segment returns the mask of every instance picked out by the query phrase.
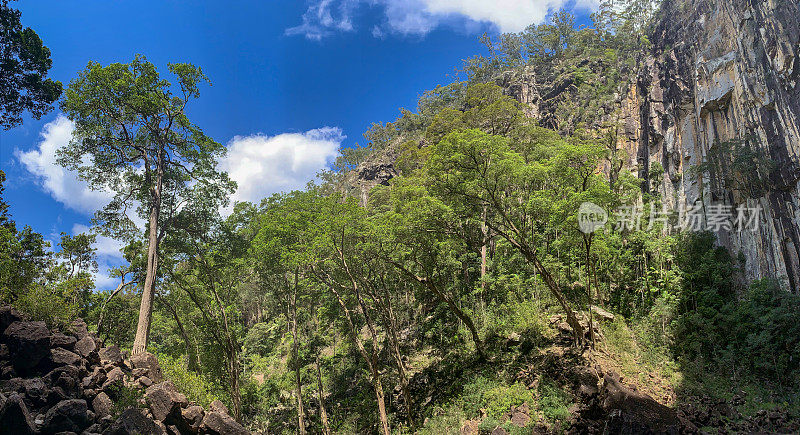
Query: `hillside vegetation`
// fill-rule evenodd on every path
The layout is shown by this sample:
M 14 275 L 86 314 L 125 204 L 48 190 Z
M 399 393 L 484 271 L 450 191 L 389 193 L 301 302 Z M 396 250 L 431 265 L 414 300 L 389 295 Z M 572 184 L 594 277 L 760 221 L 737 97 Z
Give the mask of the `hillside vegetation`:
M 797 431 L 800 380 L 800 298 L 768 279 L 745 284 L 738 273 L 743 261 L 717 245 L 713 234 L 675 231 L 679 215 L 657 216 L 663 201 L 656 189 L 643 188 L 635 168 L 624 168 L 613 137 L 619 94 L 624 93 L 648 44 L 649 24 L 660 18 L 651 1 L 603 2 L 591 28 L 577 28 L 570 13 L 558 12 L 548 23 L 486 41 L 489 54 L 467 60 L 460 80 L 424 93 L 415 111 L 403 110 L 397 121 L 372 126 L 365 146 L 344 150 L 333 168 L 303 190 L 274 195 L 258 204 L 238 203 L 227 218 L 219 214 L 234 186 L 213 165 L 223 150 L 182 114 L 183 106 L 198 96 L 203 74 L 189 64 L 169 66 L 184 99 L 176 100 L 154 66 L 138 56 L 131 64 L 91 65 L 65 90 L 64 110 L 76 121 L 81 138 L 61 158 L 96 184 L 118 187 L 115 203 L 97 213 L 98 231 L 126 240 L 126 266 L 114 272 L 121 282 L 116 291 L 95 291 L 91 273 L 95 270 L 94 235 L 63 236 L 55 254 L 30 227 L 21 227 L 0 207 L 0 285 L 2 300 L 32 319 L 63 329 L 82 316 L 101 342 L 140 353 L 142 295 L 152 288 L 152 316 L 143 339 L 148 351 L 157 355 L 163 372 L 188 399 L 206 407 L 218 398 L 248 429 L 268 433 L 490 433 L 600 433 L 610 424 L 637 425 L 637 409 L 624 409 L 633 420 L 613 421 L 606 399 L 619 391 L 650 407 L 676 430 Z M 604 228 L 591 234 L 580 231 L 578 209 L 588 201 L 610 211 L 638 205 L 643 215 L 637 227 L 612 212 Z M 128 143 L 116 123 L 93 111 L 92 98 L 103 98 L 104 85 L 126 101 L 117 112 L 124 126 L 148 119 Z M 506 85 L 526 75 L 536 78 L 540 111 L 534 117 Z M 140 216 L 149 222 L 147 235 L 129 227 L 125 200 L 136 199 Z M 168 157 L 144 176 L 136 167 L 141 157 L 148 164 L 150 140 Z M 147 128 L 176 113 L 176 128 L 153 132 Z M 380 165 L 390 167 L 390 177 L 366 179 L 363 174 Z M 95 168 L 81 160 L 93 144 Z M 658 167 L 652 167 L 649 182 L 658 185 Z

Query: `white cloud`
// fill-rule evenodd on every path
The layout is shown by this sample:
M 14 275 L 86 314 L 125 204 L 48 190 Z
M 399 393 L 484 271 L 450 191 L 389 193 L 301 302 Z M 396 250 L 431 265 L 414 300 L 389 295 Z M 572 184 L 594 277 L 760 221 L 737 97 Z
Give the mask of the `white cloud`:
M 302 24 L 285 30 L 287 35 L 304 35 L 307 39 L 318 40 L 337 31 L 352 31 L 354 28 L 352 22 L 352 12 L 358 4 L 359 0 L 317 0 L 316 3 L 312 4 L 304 14 L 302 18 Z
M 550 13 L 573 4 L 578 9 L 595 10 L 599 0 L 578 0 L 574 2 L 566 0 L 377 0 L 314 0 L 302 18 L 303 22 L 298 26 L 287 29 L 286 35 L 305 35 L 308 39 L 319 40 L 340 31 L 354 31 L 353 14 L 360 5 L 382 8 L 385 22 L 379 32 L 373 27 L 372 34 L 376 37 L 383 37 L 385 31 L 406 35 L 425 35 L 443 23 L 453 19 L 476 23 L 489 23 L 502 32 L 518 32 L 525 29 L 528 25 L 542 23 Z
M 75 172 L 66 170 L 57 163 L 56 151 L 70 142 L 74 129 L 74 124 L 63 115 L 59 115 L 55 120 L 45 125 L 40 135 L 41 140 L 35 148 L 26 152 L 15 150 L 14 154 L 26 169 L 37 178 L 37 183 L 56 200 L 69 208 L 82 213 L 92 213 L 106 205 L 113 198 L 110 192 L 92 190 L 85 181 L 79 179 Z
M 95 283 L 98 290 L 112 289 L 116 287 L 119 282 L 119 278 L 110 277 L 109 271 L 111 268 L 119 266 L 124 263 L 124 259 L 121 249 L 125 246 L 122 242 L 105 236 L 97 235 L 94 247 L 96 251 L 98 263 L 98 272 L 94 274 Z M 72 235 L 92 232 L 88 226 L 80 224 L 74 224 L 72 230 Z
M 340 146 L 345 137 L 339 128 L 326 127 L 302 133 L 288 133 L 272 136 L 260 134 L 248 136 L 238 136 L 232 139 L 228 145 L 228 154 L 220 163 L 220 169 L 225 170 L 238 185 L 238 189 L 231 200 L 256 202 L 274 193 L 303 188 L 307 182 L 313 179 L 319 171 L 325 169 L 338 155 Z

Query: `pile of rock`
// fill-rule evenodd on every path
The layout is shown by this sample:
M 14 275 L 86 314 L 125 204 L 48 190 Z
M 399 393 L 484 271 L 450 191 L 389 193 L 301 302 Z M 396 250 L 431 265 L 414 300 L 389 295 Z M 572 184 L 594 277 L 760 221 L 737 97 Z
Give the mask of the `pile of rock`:
M 0 307 L 0 434 L 114 434 L 249 434 L 233 417 L 219 400 L 211 404 L 208 411 L 188 401 L 171 382 L 164 379 L 155 356 L 148 353 L 130 357 L 115 346 L 103 347 L 81 319 L 73 322 L 67 333 L 53 332 L 42 322 L 26 321 L 10 307 Z

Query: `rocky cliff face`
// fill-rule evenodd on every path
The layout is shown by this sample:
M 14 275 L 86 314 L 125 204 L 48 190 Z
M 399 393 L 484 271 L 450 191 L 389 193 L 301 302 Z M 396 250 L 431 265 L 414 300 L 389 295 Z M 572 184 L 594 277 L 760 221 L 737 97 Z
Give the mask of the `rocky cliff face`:
M 656 188 L 670 211 L 698 210 L 704 221 L 703 228 L 714 219 L 710 214 L 722 211 L 735 221 L 739 207 L 760 211 L 759 227 L 754 231 L 712 225 L 720 243 L 737 256 L 744 258 L 744 278 L 749 280 L 766 277 L 777 278 L 794 292 L 800 291 L 800 86 L 800 3 L 796 0 L 665 0 L 652 40 L 653 48 L 643 59 L 635 79 L 617 100 L 616 145 L 624 159 L 624 169 L 634 171 L 643 182 L 643 191 L 651 187 L 651 167 L 664 171 Z M 524 73 L 508 73 L 496 82 L 507 89 L 507 93 L 529 107 L 526 112 L 535 119 L 544 112 L 535 79 Z
M 698 210 L 705 228 L 713 219 L 712 213 L 724 211 L 735 221 L 739 207 L 760 211 L 757 229 L 738 231 L 731 225 L 712 226 L 720 243 L 743 260 L 744 277 L 747 281 L 767 277 L 778 279 L 794 292 L 800 292 L 800 67 L 800 0 L 665 0 L 652 39 L 652 51 L 644 56 L 634 79 L 616 100 L 616 110 L 608 107 L 602 123 L 616 125 L 617 148 L 625 159 L 623 169 L 632 171 L 642 180 L 645 191 L 659 178 L 657 189 L 669 211 Z M 531 70 L 509 71 L 497 77 L 496 83 L 524 105 L 525 114 L 545 126 L 555 125 L 556 102 L 561 83 L 539 83 Z M 384 183 L 397 174 L 392 153 L 381 153 L 360 166 L 354 176 L 362 201 L 371 187 Z M 658 178 L 650 173 L 651 168 L 664 169 Z
M 800 291 L 800 149 L 800 69 L 797 59 L 800 48 L 800 6 L 797 0 L 690 0 L 666 0 L 653 40 L 653 52 L 642 65 L 637 78 L 620 104 L 623 121 L 620 126 L 619 146 L 627 152 L 629 168 L 638 168 L 640 178 L 647 179 L 654 162 L 660 163 L 665 171 L 659 190 L 673 209 L 701 205 L 705 219 L 714 204 L 729 206 L 734 210 L 743 205 L 762 208 L 758 231 L 739 231 L 722 228 L 716 232 L 720 243 L 744 259 L 745 278 L 773 277 L 781 280 L 794 292 Z M 742 143 L 737 147 L 723 146 L 731 141 Z M 695 170 L 705 165 L 707 170 Z

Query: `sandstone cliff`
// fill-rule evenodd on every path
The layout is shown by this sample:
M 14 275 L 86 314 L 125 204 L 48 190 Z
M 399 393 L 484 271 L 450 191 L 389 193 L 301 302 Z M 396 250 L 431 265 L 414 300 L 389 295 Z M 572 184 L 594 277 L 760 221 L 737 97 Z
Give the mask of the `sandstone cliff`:
M 652 184 L 650 171 L 656 162 L 664 172 L 657 190 L 670 210 L 677 211 L 695 207 L 707 221 L 713 205 L 726 207 L 735 219 L 738 207 L 761 208 L 757 231 L 738 231 L 724 226 L 717 231 L 718 241 L 743 261 L 744 279 L 776 278 L 794 292 L 800 291 L 800 78 L 797 58 L 800 51 L 800 2 L 796 0 L 665 0 L 657 17 L 650 51 L 642 54 L 634 79 L 618 93 L 614 108 L 601 101 L 601 115 L 594 127 L 615 129 L 618 154 L 624 158 L 623 170 L 633 171 L 642 181 L 644 191 Z M 495 81 L 524 106 L 525 114 L 551 129 L 557 125 L 558 109 L 554 102 L 567 95 L 568 83 L 539 81 L 529 69 L 504 72 Z M 369 189 L 384 183 L 397 174 L 392 151 L 370 157 L 351 177 L 363 202 Z
M 741 232 L 723 229 L 717 232 L 719 242 L 744 259 L 744 270 L 747 279 L 770 277 L 779 279 L 795 292 L 800 291 L 800 194 L 797 187 L 800 176 L 800 71 L 796 61 L 800 47 L 800 6 L 797 0 L 767 1 L 748 0 L 694 1 L 666 0 L 652 41 L 654 48 L 641 66 L 636 80 L 620 103 L 623 121 L 618 145 L 627 152 L 627 167 L 638 168 L 640 178 L 647 179 L 653 162 L 661 163 L 665 173 L 659 190 L 674 209 L 701 204 L 706 211 L 713 204 L 726 204 L 734 209 L 745 204 L 762 208 L 759 230 Z M 718 149 L 727 141 L 742 141 L 744 149 L 754 153 L 740 153 L 741 149 Z M 713 161 L 706 171 L 691 170 Z M 726 155 L 714 160 L 715 147 Z

